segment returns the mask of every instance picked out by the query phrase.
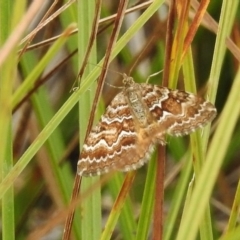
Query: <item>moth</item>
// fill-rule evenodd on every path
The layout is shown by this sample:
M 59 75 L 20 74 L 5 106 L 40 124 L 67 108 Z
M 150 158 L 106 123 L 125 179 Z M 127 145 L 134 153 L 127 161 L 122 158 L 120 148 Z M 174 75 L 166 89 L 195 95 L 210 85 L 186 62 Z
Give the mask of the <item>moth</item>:
M 166 135 L 179 136 L 190 134 L 197 129 L 201 128 L 214 119 L 217 112 L 213 104 L 191 93 L 179 90 L 171 90 L 166 87 L 163 87 L 146 83 L 141 84 L 134 82 L 133 78 L 124 75 L 123 83 L 124 87 L 122 91 L 116 95 L 107 108 L 105 114 L 102 115 L 100 121 L 91 131 L 84 144 L 78 163 L 78 174 L 82 176 L 90 176 L 99 175 L 113 170 L 117 170 L 125 172 L 137 169 L 146 163 L 150 158 L 156 144 L 166 145 L 165 139 Z

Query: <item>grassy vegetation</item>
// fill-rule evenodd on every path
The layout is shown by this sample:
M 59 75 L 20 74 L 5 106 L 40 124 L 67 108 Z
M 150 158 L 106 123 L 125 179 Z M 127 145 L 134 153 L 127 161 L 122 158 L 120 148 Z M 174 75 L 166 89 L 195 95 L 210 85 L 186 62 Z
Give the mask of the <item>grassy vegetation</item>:
M 239 207 L 240 203 L 239 174 L 240 139 L 239 128 L 240 99 L 239 44 L 239 3 L 233 0 L 210 1 L 206 14 L 203 15 L 207 1 L 202 1 L 198 14 L 203 17 L 200 26 L 195 16 L 196 2 L 176 1 L 172 8 L 160 0 L 155 0 L 152 4 L 148 4 L 130 14 L 126 14 L 117 41 L 113 46 L 110 57 L 111 62 L 95 115 L 95 124 L 106 107 L 118 91 L 117 86 L 122 86 L 122 72 L 133 76 L 136 82 L 145 82 L 149 75 L 164 69 L 164 72 L 150 78 L 150 84 L 157 84 L 185 90 L 203 96 L 216 106 L 218 114 L 213 123 L 187 137 L 177 138 L 168 137 L 166 149 L 160 148 L 166 159 L 165 167 L 160 165 L 161 153 L 155 152 L 148 164 L 136 171 L 125 174 L 115 172 L 102 177 L 83 178 L 73 223 L 71 239 L 164 239 L 191 240 L 196 239 L 207 240 L 215 239 L 228 240 L 239 239 Z M 101 11 L 97 36 L 91 40 L 91 36 L 96 8 L 96 1 L 56 1 L 52 6 L 46 1 L 32 1 L 31 5 L 26 1 L 0 1 L 0 157 L 1 239 L 41 239 L 44 235 L 48 239 L 61 239 L 73 188 L 79 154 L 85 138 L 94 99 L 99 82 L 98 77 L 101 73 L 105 55 L 109 47 L 109 41 L 118 7 L 117 1 L 100 3 Z M 165 169 L 164 199 L 160 199 L 156 191 L 159 181 L 159 168 Z M 162 201 L 164 210 L 163 221 L 157 208 Z M 93 45 L 85 66 L 84 61 L 90 42 Z M 155 222 L 160 222 L 163 226 L 163 237 L 156 227 Z M 78 74 L 83 64 L 85 68 L 80 84 Z M 172 38 L 166 37 L 169 32 L 173 34 Z M 193 36 L 193 40 L 185 36 Z M 133 5 L 131 0 L 128 7 Z

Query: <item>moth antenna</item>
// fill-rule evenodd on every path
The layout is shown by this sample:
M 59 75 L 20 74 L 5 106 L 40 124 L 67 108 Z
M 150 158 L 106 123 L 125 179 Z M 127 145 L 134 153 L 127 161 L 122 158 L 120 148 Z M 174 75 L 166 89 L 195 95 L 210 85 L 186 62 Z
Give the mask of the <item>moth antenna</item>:
M 113 88 L 118 89 L 123 89 L 125 87 L 121 86 L 115 86 L 107 82 L 105 82 L 107 85 Z
M 149 76 L 146 81 L 147 85 L 149 82 L 150 78 L 151 78 L 163 72 L 163 70 L 161 70 L 157 72 L 150 75 Z

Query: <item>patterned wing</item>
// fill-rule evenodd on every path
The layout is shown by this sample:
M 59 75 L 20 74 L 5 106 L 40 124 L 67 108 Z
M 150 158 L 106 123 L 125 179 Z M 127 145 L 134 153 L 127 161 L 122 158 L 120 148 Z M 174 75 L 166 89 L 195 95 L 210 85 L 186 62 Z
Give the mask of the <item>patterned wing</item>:
M 99 123 L 92 130 L 85 142 L 78 165 L 78 174 L 85 176 L 99 175 L 111 170 L 130 171 L 138 168 L 148 161 L 154 148 L 155 143 L 165 144 L 165 133 L 177 136 L 188 134 L 205 125 L 215 117 L 216 113 L 215 107 L 209 102 L 190 93 L 147 84 L 136 84 L 131 77 L 126 77 L 123 82 L 125 86 L 124 92 L 119 93 L 113 100 L 102 117 Z
M 102 174 L 112 170 L 129 171 L 141 167 L 150 157 L 153 150 L 154 144 L 153 140 L 147 136 L 145 129 L 136 128 L 130 109 L 122 91 L 115 97 L 107 108 L 105 113 L 101 118 L 99 122 L 92 130 L 87 138 L 82 150 L 80 158 L 78 162 L 78 174 L 84 176 L 90 176 Z
M 143 100 L 146 104 L 150 111 L 157 121 L 159 126 L 158 131 L 168 133 L 166 134 L 172 135 L 179 136 L 188 134 L 205 125 L 209 122 L 213 120 L 216 115 L 216 109 L 213 104 L 193 94 L 184 91 L 176 90 L 171 90 L 167 88 L 154 85 L 145 84 L 141 84 L 142 88 L 142 92 Z

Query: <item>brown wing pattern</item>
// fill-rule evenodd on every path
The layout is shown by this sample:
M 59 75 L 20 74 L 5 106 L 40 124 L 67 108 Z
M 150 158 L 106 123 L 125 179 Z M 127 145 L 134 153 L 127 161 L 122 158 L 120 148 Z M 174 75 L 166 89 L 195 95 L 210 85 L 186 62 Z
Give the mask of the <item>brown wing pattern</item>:
M 145 138 L 143 142 L 138 138 L 142 138 L 145 133 L 145 129 L 135 129 L 134 120 L 128 105 L 122 92 L 114 98 L 106 110 L 106 113 L 101 118 L 99 122 L 92 130 L 87 138 L 82 150 L 82 151 L 78 165 L 78 174 L 85 176 L 99 175 L 107 172 L 111 170 L 129 171 L 140 167 L 148 160 L 153 148 L 152 140 L 149 138 Z
M 85 142 L 78 164 L 78 174 L 84 176 L 100 175 L 111 170 L 130 171 L 140 167 L 149 160 L 152 152 L 156 143 L 165 144 L 165 134 L 177 136 L 188 134 L 205 125 L 215 117 L 216 113 L 215 107 L 209 102 L 190 93 L 178 90 L 171 90 L 167 88 L 148 84 L 137 84 L 130 78 L 125 78 L 125 89 L 114 98 L 99 122 L 92 130 Z
M 159 126 L 158 130 L 161 132 L 164 132 L 171 135 L 179 136 L 188 134 L 205 125 L 210 121 L 216 116 L 216 109 L 214 105 L 200 97 L 193 94 L 178 90 L 171 90 L 167 88 L 154 85 L 143 84 L 143 100 L 147 105 L 153 115 L 158 122 Z

